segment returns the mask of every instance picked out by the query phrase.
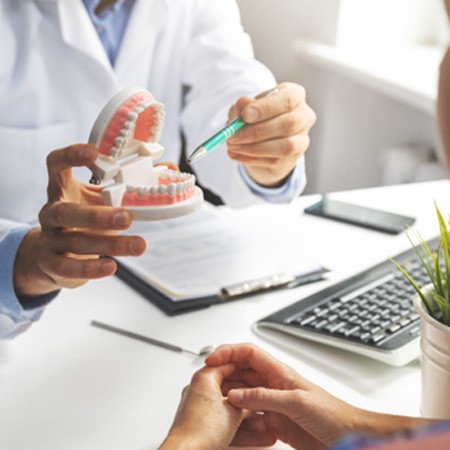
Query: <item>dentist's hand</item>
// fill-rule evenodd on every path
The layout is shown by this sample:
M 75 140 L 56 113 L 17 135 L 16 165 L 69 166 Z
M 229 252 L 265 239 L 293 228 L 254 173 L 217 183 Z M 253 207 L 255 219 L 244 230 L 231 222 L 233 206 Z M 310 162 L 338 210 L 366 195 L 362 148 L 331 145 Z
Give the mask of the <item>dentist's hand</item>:
M 51 152 L 47 158 L 49 180 L 48 185 L 48 201 L 41 210 L 39 215 L 40 227 L 31 230 L 24 238 L 17 253 L 14 271 L 14 285 L 18 296 L 33 296 L 45 294 L 65 287 L 72 288 L 83 284 L 90 280 L 113 275 L 117 265 L 111 256 L 136 256 L 145 252 L 146 244 L 143 238 L 136 236 L 121 236 L 118 231 L 128 229 L 132 222 L 129 212 L 124 209 L 105 206 L 101 193 L 101 188 L 83 184 L 72 176 L 72 166 L 88 166 L 94 162 L 97 156 L 96 146 L 79 144 Z
M 240 114 L 248 125 L 244 127 L 227 141 L 228 151 L 230 158 L 244 165 L 250 177 L 258 184 L 265 187 L 277 187 L 282 185 L 295 167 L 299 158 L 304 154 L 310 144 L 309 132 L 316 120 L 315 114 L 306 102 L 305 90 L 302 86 L 292 83 L 282 83 L 277 86 L 278 92 L 271 95 L 252 98 L 246 97 L 240 98 L 231 109 L 229 115 L 230 121 Z

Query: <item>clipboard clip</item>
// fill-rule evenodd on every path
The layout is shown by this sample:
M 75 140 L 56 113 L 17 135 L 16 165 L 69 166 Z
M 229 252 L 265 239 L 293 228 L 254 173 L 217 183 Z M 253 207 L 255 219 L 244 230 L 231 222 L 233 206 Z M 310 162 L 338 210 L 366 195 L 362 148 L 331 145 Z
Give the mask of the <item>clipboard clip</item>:
M 268 291 L 281 288 L 293 288 L 305 284 L 322 280 L 324 274 L 330 270 L 320 267 L 319 269 L 296 276 L 292 274 L 282 272 L 282 273 L 275 274 L 244 282 L 227 286 L 221 288 L 220 292 L 220 296 L 225 299 L 240 297 Z

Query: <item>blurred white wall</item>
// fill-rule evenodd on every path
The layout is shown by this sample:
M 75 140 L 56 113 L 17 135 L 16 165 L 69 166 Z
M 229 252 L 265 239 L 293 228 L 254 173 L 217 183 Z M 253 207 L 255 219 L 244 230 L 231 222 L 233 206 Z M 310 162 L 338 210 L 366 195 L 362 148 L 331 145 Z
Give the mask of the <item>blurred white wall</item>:
M 286 79 L 289 75 L 297 73 L 295 67 L 297 61 L 293 58 L 292 49 L 292 42 L 300 37 L 310 37 L 324 43 L 335 43 L 337 31 L 337 19 L 339 8 L 339 1 L 321 0 L 238 0 L 245 28 L 252 38 L 257 56 L 274 71 L 275 75 L 280 79 Z
M 384 33 L 400 32 L 403 40 L 411 39 L 421 43 L 432 43 L 436 33 L 447 32 L 445 19 L 431 24 L 424 20 L 422 28 L 415 35 L 405 23 L 396 29 L 390 16 L 383 24 L 383 17 L 379 17 L 376 26 L 369 28 L 355 19 L 348 11 L 352 3 L 366 5 L 366 15 L 360 19 L 370 22 L 378 3 L 388 3 L 406 8 L 405 19 L 413 20 L 424 5 L 428 8 L 442 8 L 441 0 L 239 0 L 244 27 L 251 36 L 254 44 L 256 56 L 272 70 L 279 81 L 295 81 L 306 87 L 309 103 L 317 113 L 318 121 L 311 134 L 312 142 L 307 154 L 308 193 L 368 187 L 388 183 L 385 172 L 387 161 L 391 164 L 395 158 L 384 158 L 386 149 L 403 147 L 437 148 L 438 144 L 434 115 L 379 93 L 338 73 L 317 66 L 300 57 L 293 50 L 293 42 L 300 38 L 328 44 L 346 45 L 351 42 L 367 45 L 367 38 L 378 30 L 379 35 L 375 42 L 390 44 Z M 433 170 L 431 177 L 445 175 L 443 171 Z M 395 173 L 390 166 L 387 173 Z M 394 176 L 392 182 L 398 181 Z

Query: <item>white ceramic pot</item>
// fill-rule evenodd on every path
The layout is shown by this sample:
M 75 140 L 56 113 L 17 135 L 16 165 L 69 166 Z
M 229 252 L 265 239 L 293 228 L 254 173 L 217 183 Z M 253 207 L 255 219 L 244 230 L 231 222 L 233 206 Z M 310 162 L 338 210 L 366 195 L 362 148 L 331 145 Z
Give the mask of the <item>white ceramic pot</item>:
M 417 311 L 421 318 L 420 322 L 421 334 L 420 342 L 421 350 L 421 382 L 422 386 L 421 403 L 421 412 L 424 417 L 440 419 L 450 419 L 450 327 L 441 323 L 429 315 L 426 309 L 423 305 L 420 297 L 416 296 L 414 300 L 414 304 Z

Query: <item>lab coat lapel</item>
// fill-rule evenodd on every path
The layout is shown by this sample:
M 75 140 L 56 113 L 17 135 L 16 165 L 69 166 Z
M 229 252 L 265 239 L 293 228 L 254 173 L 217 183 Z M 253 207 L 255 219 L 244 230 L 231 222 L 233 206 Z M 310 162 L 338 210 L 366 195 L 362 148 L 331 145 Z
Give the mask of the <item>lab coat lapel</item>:
M 118 76 L 122 80 L 127 80 L 127 74 L 131 68 L 134 73 L 133 77 L 135 80 L 141 77 L 143 81 L 148 78 L 149 66 L 149 59 L 152 54 L 152 49 L 155 44 L 159 30 L 163 27 L 168 17 L 169 7 L 168 9 L 167 0 L 137 0 L 133 8 L 116 62 L 115 66 L 115 70 Z
M 89 56 L 100 64 L 107 71 L 113 74 L 113 70 L 107 55 L 99 38 L 94 28 L 87 12 L 81 0 L 56 0 L 58 8 L 62 37 L 65 43 L 75 48 L 81 52 Z

